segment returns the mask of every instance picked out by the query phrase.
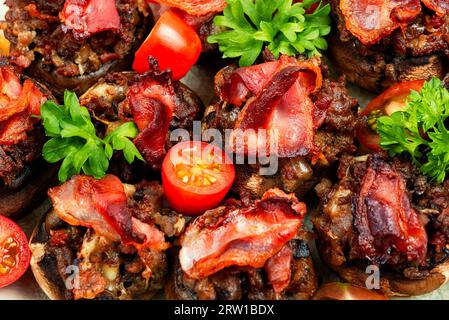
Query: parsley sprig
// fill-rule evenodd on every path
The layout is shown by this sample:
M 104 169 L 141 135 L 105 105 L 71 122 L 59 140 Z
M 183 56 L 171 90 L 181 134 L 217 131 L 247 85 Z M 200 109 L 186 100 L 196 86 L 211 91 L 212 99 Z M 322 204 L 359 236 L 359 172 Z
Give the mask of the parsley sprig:
M 46 134 L 51 139 L 43 146 L 43 156 L 46 161 L 50 163 L 56 163 L 63 160 L 58 175 L 60 181 L 65 182 L 72 176 L 81 172 L 99 179 L 105 176 L 109 166 L 109 162 L 113 155 L 114 150 L 118 150 L 122 151 L 128 163 L 134 162 L 135 158 L 145 161 L 131 140 L 137 136 L 138 132 L 136 125 L 132 122 L 124 123 L 103 139 L 98 137 L 87 108 L 80 106 L 79 101 L 75 93 L 65 91 L 64 98 L 64 105 L 58 106 L 54 101 L 47 101 L 41 107 L 41 115 Z
M 209 43 L 218 43 L 220 50 L 223 54 L 223 58 L 235 58 L 240 57 L 239 63 L 241 67 L 253 65 L 265 45 L 277 59 L 280 54 L 292 56 L 299 54 L 305 54 L 309 57 L 320 54 L 319 50 L 326 50 L 328 46 L 324 37 L 330 33 L 331 20 L 329 14 L 331 9 L 329 4 L 322 5 L 321 0 L 307 0 L 293 4 L 291 0 L 227 0 L 228 6 L 223 10 L 223 15 L 215 17 L 214 24 L 225 29 L 224 31 L 208 38 Z M 318 7 L 311 13 L 306 13 L 306 9 L 319 2 Z
M 412 91 L 407 100 L 407 108 L 403 111 L 396 112 L 389 116 L 385 116 L 378 119 L 377 130 L 381 138 L 380 143 L 381 147 L 389 152 L 392 156 L 405 153 L 410 155 L 414 163 L 420 168 L 422 172 L 430 177 L 437 183 L 442 183 L 449 171 L 449 132 L 446 121 L 449 116 L 449 91 L 442 85 L 442 81 L 436 77 L 425 83 L 420 92 Z

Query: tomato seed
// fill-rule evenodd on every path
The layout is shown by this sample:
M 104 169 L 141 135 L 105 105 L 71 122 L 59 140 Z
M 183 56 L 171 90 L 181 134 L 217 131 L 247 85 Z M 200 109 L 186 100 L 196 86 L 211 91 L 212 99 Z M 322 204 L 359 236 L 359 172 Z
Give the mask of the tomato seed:
M 18 244 L 14 238 L 8 236 L 3 242 L 0 246 L 0 274 L 3 275 L 9 273 L 11 269 L 15 267 L 17 263 L 18 249 Z
M 217 182 L 219 180 L 214 176 L 210 173 L 220 173 L 221 165 L 214 162 L 215 158 L 211 155 L 205 160 L 201 158 L 190 155 L 190 161 L 187 165 L 186 163 L 178 164 L 175 169 L 177 178 L 184 183 L 194 185 L 198 187 L 205 186 L 209 186 Z

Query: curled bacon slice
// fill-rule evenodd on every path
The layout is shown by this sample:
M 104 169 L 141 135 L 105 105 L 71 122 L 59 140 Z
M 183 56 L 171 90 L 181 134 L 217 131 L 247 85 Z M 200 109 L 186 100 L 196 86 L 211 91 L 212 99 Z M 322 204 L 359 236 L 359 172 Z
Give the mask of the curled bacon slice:
M 271 283 L 275 292 L 280 293 L 286 289 L 290 283 L 291 275 L 292 270 L 291 269 L 293 256 L 292 251 L 288 244 L 283 247 L 281 251 L 268 260 L 264 268 L 267 274 L 269 282 Z
M 148 248 L 155 249 L 153 250 L 163 251 L 169 248 L 169 243 L 165 242 L 165 237 L 164 233 L 157 228 L 154 224 L 148 224 L 141 221 L 133 217 L 132 222 L 134 232 L 140 235 L 144 236 L 145 240 L 144 239 L 143 247 Z
M 201 16 L 206 15 L 210 13 L 216 13 L 220 12 L 225 8 L 227 4 L 226 4 L 225 0 L 151 0 L 151 1 L 180 9 L 188 13 L 195 16 Z
M 60 18 L 67 28 L 67 29 L 72 30 L 76 38 L 81 39 L 91 36 L 91 35 L 99 32 L 108 30 L 119 31 L 120 27 L 120 17 L 114 0 L 66 0 L 63 9 L 60 13 Z
M 129 106 L 134 120 L 140 131 L 134 142 L 137 147 L 147 162 L 155 168 L 160 167 L 165 153 L 165 143 L 168 132 L 175 107 L 175 95 L 173 85 L 168 81 L 158 81 L 156 77 L 145 76 L 131 87 L 127 97 L 126 102 Z
M 284 246 L 289 241 L 296 235 L 306 212 L 305 204 L 299 202 L 294 195 L 288 195 L 277 189 L 266 192 L 261 200 L 248 207 L 232 208 L 217 208 L 218 217 L 212 216 L 216 213 L 212 211 L 196 219 L 187 229 L 181 240 L 181 249 L 179 255 L 181 267 L 188 276 L 194 279 L 200 279 L 213 274 L 229 266 L 247 266 L 262 269 L 268 260 L 278 253 Z
M 67 182 L 60 186 L 50 189 L 48 193 L 52 201 L 54 210 L 61 219 L 71 225 L 88 227 L 94 229 L 97 235 L 100 235 L 111 241 L 120 241 L 123 243 L 133 245 L 140 250 L 143 247 L 158 250 L 164 250 L 168 248 L 164 234 L 154 225 L 144 223 L 137 219 L 133 218 L 128 206 L 128 200 L 123 185 L 117 177 L 112 175 L 108 175 L 99 181 L 87 176 L 75 176 Z M 136 236 L 142 236 L 143 242 Z
M 31 118 L 31 115 L 40 115 L 40 109 L 41 105 L 47 98 L 37 87 L 31 80 L 25 80 L 22 87 L 20 80 L 11 67 L 7 66 L 2 66 L 0 70 L 0 144 L 5 145 L 13 145 L 27 139 L 27 131 L 31 130 L 37 119 Z
M 419 0 L 340 0 L 340 8 L 345 20 L 346 28 L 365 45 L 372 45 L 388 35 L 403 24 L 411 22 L 421 11 L 421 4 Z
M 393 248 L 406 255 L 409 261 L 421 262 L 425 258 L 427 250 L 427 235 L 424 228 L 418 219 L 416 211 L 411 208 L 404 179 L 388 164 L 381 159 L 375 158 L 370 161 L 369 166 L 361 184 L 361 188 L 354 201 L 355 210 L 354 225 L 358 233 L 358 245 L 369 260 L 379 264 L 387 261 Z
M 322 76 L 320 68 L 309 62 L 301 62 L 283 55 L 280 60 L 250 67 L 237 69 L 230 76 L 230 81 L 220 90 L 221 99 L 240 107 L 246 101 L 237 121 L 233 138 L 233 148 L 238 154 L 242 148 L 245 153 L 252 154 L 264 149 L 269 153 L 275 151 L 279 157 L 305 156 L 314 150 L 314 145 L 314 106 L 309 94 L 318 90 L 322 84 Z M 273 144 L 277 146 L 276 150 L 270 150 Z M 266 129 L 266 134 L 260 134 L 262 129 Z
M 443 16 L 447 14 L 449 11 L 449 1 L 447 0 L 422 0 L 423 3 L 430 9 L 434 10 L 439 16 Z
M 116 176 L 108 175 L 100 180 L 96 180 L 92 177 L 86 176 L 75 176 L 67 182 L 48 191 L 49 196 L 52 201 L 54 210 L 62 220 L 71 225 L 78 226 L 91 227 L 99 234 L 110 240 L 116 241 L 122 239 L 128 242 L 133 239 L 131 214 L 127 207 L 127 199 L 124 188 L 120 181 Z
M 22 91 L 22 86 L 19 79 L 11 67 L 5 66 L 0 68 L 0 78 L 1 94 L 5 96 L 9 99 L 18 99 Z M 2 100 L 3 103 L 3 97 Z
M 27 132 L 33 128 L 33 124 L 28 114 L 24 112 L 14 115 L 6 121 L 0 122 L 0 145 L 14 145 L 22 141 L 24 141 L 28 138 Z

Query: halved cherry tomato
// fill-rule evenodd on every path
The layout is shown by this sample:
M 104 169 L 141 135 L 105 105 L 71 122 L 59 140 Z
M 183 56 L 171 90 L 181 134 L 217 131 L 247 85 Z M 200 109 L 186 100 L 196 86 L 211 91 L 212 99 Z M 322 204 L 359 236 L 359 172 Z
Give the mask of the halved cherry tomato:
M 22 230 L 17 224 L 5 217 L 0 215 L 0 288 L 4 287 L 13 283 L 19 279 L 25 272 L 28 268 L 30 263 L 31 253 L 26 236 Z
M 337 282 L 333 283 L 329 283 L 325 284 L 319 288 L 313 299 L 316 300 L 389 300 L 386 296 L 372 290 L 357 286 L 346 283 L 340 283 Z
M 178 80 L 185 76 L 190 69 L 197 61 L 201 53 L 202 48 L 201 41 L 194 29 L 190 27 L 187 23 L 170 9 L 162 14 L 148 37 L 136 53 L 133 65 L 133 69 L 139 73 L 143 73 L 149 70 L 149 57 L 153 57 L 158 61 L 159 69 L 162 71 L 169 69 L 172 71 L 172 80 Z
M 202 142 L 196 141 L 186 141 L 176 145 L 169 151 L 164 160 L 162 168 L 162 179 L 165 196 L 173 209 L 180 213 L 188 215 L 197 215 L 214 208 L 222 201 L 230 189 L 235 179 L 235 171 L 231 160 L 222 149 L 216 146 Z
M 406 99 L 410 94 L 412 90 L 420 91 L 425 81 L 423 80 L 412 81 L 399 83 L 392 86 L 370 102 L 361 114 L 365 121 L 357 127 L 357 137 L 363 146 L 371 150 L 376 152 L 381 150 L 379 143 L 380 138 L 376 131 L 377 119 L 382 116 L 386 115 L 390 115 L 398 111 L 404 110 L 406 107 Z

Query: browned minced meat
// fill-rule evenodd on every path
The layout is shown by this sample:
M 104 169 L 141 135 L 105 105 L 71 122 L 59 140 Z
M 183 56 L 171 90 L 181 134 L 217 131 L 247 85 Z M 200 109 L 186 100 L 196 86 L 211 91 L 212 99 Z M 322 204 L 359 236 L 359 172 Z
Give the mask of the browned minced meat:
M 33 163 L 41 157 L 42 148 L 45 141 L 45 136 L 43 128 L 38 124 L 34 129 L 27 134 L 28 139 L 11 146 L 4 145 L 0 145 L 0 179 L 7 188 L 14 189 L 21 187 L 26 180 L 26 179 L 32 172 L 31 167 Z
M 346 29 L 345 22 L 339 7 L 340 0 L 331 0 L 332 9 L 332 13 L 340 40 L 344 42 L 351 42 L 353 47 L 357 48 L 360 55 L 385 60 L 388 62 L 392 60 L 394 56 L 412 56 L 416 57 L 437 54 L 449 55 L 449 45 L 446 40 L 448 35 L 449 25 L 449 16 L 440 17 L 436 15 L 434 11 L 427 9 L 423 4 L 423 12 L 411 23 L 407 25 L 403 32 L 400 27 L 391 34 L 372 46 L 365 46 L 354 36 Z
M 330 180 L 324 180 L 314 188 L 321 199 L 321 205 L 313 219 L 315 229 L 318 235 L 319 246 L 322 258 L 332 267 L 337 268 L 345 264 L 368 264 L 351 245 L 357 235 L 353 225 L 353 201 L 367 169 L 365 157 L 357 158 L 346 156 L 341 161 L 338 175 L 340 180 L 334 186 Z M 406 181 L 407 192 L 412 206 L 418 214 L 419 221 L 424 224 L 428 237 L 428 249 L 425 261 L 419 266 L 409 264 L 403 256 L 393 250 L 389 259 L 383 267 L 391 271 L 398 272 L 408 279 L 416 279 L 426 277 L 431 269 L 446 259 L 449 253 L 449 179 L 441 184 L 434 184 L 415 167 L 408 159 L 395 158 L 388 161 L 392 166 Z
M 88 38 L 83 40 L 76 39 L 71 31 L 65 31 L 59 19 L 59 13 L 63 8 L 65 0 L 46 1 L 42 0 L 6 0 L 6 5 L 10 8 L 6 15 L 6 22 L 3 27 L 6 38 L 12 42 L 10 57 L 11 62 L 20 67 L 26 68 L 38 57 L 42 59 L 45 70 L 49 72 L 55 70 L 60 76 L 71 77 L 94 72 L 100 69 L 102 65 L 108 61 L 122 59 L 131 52 L 136 40 L 136 30 L 143 27 L 143 13 L 146 14 L 146 3 L 142 0 L 116 0 L 116 5 L 121 19 L 121 27 L 119 32 L 106 31 L 95 34 Z M 31 6 L 35 6 L 41 16 L 33 17 L 29 14 Z
M 194 280 L 186 276 L 183 272 L 179 264 L 179 260 L 175 258 L 175 263 L 172 268 L 173 272 L 165 289 L 165 294 L 168 299 L 198 300 L 282 300 L 290 299 L 295 300 L 306 300 L 311 298 L 317 289 L 317 282 L 314 268 L 308 245 L 304 240 L 298 239 L 294 239 L 289 242 L 293 254 L 290 285 L 281 293 L 276 293 L 267 279 L 267 275 L 263 269 L 256 269 L 248 267 L 230 267 L 216 273 L 206 278 L 198 280 Z
M 184 231 L 185 223 L 183 216 L 163 206 L 163 194 L 164 194 L 162 186 L 157 182 L 142 182 L 136 185 L 136 191 L 129 203 L 133 216 L 146 223 L 150 222 L 156 224 L 169 237 L 179 236 Z

